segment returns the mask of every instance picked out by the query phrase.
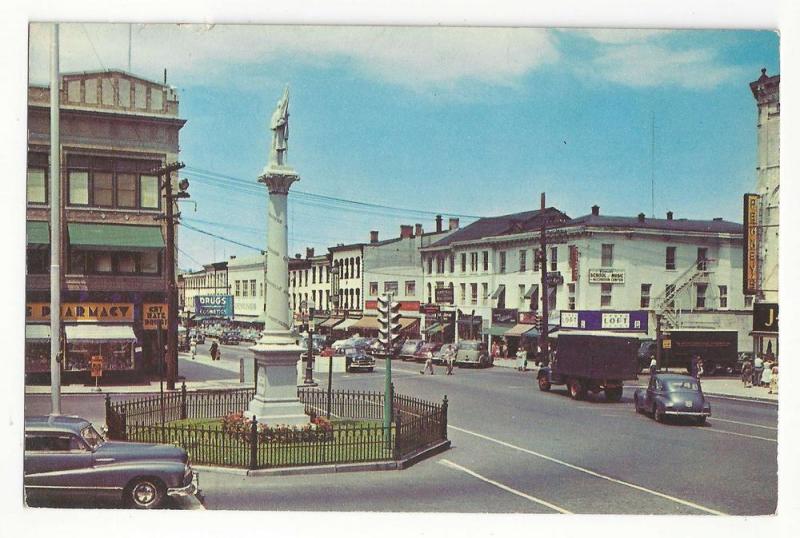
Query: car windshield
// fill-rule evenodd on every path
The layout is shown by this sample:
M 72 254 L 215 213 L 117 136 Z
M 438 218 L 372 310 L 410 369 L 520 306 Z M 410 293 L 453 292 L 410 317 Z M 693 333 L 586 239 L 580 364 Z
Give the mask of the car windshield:
M 80 432 L 82 437 L 92 449 L 94 449 L 102 445 L 105 441 L 103 437 L 90 425 L 85 428 Z
M 459 342 L 458 349 L 465 350 L 474 350 L 478 349 L 478 342 L 467 342 L 461 341 L 463 342 Z
M 667 383 L 668 391 L 698 391 L 700 387 L 698 382 L 691 380 L 682 380 L 680 381 L 671 381 Z

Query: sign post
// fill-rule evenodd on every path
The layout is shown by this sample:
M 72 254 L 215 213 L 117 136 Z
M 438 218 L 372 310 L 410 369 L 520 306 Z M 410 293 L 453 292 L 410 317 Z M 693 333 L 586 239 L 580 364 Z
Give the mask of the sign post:
M 90 369 L 91 375 L 95 380 L 95 388 L 93 389 L 95 392 L 99 392 L 103 391 L 99 388 L 99 378 L 102 377 L 103 369 L 103 357 L 98 355 L 99 356 L 92 356 L 90 362 Z

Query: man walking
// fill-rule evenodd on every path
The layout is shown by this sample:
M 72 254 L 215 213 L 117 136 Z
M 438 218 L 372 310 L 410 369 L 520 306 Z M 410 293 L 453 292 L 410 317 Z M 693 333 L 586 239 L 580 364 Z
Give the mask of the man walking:
M 761 378 L 763 373 L 764 367 L 764 362 L 761 356 L 757 355 L 754 360 L 753 366 L 752 383 L 753 386 L 761 386 Z
M 424 369 L 419 372 L 424 375 L 429 369 L 431 375 L 434 375 L 433 363 L 432 358 L 432 353 L 428 353 L 427 357 L 425 362 Z
M 657 370 L 657 362 L 655 356 L 652 356 L 651 359 L 649 366 L 649 372 L 651 377 L 655 375 Z

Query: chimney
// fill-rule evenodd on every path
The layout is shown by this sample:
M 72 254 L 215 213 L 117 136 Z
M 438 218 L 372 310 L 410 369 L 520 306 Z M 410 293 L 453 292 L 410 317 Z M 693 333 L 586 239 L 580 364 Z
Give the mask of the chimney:
M 599 205 L 593 205 L 591 209 L 591 214 L 594 216 L 599 216 L 599 209 L 600 209 Z
M 415 234 L 416 236 L 420 236 L 424 233 L 422 224 L 418 223 L 416 224 L 415 225 Z
M 643 213 L 639 213 L 637 217 L 638 218 L 638 222 L 643 223 L 645 220 L 645 214 Z
M 454 230 L 459 228 L 459 218 L 451 218 L 453 217 L 449 218 L 449 230 Z
M 723 221 L 723 217 L 716 217 L 712 219 L 714 220 L 712 221 L 719 222 Z
M 673 220 L 673 213 L 672 211 L 668 211 L 666 214 L 667 220 Z
M 370 231 L 370 243 L 377 243 L 379 240 L 379 231 L 372 230 L 374 231 Z
M 297 253 L 295 255 L 295 259 L 301 259 L 301 254 Z
M 437 233 L 442 231 L 442 224 L 443 220 L 442 215 L 436 215 L 436 231 Z
M 400 228 L 400 238 L 409 238 L 413 237 L 413 229 L 411 225 L 401 225 Z
M 306 250 L 306 258 L 310 258 L 314 257 L 314 248 L 311 248 L 307 247 Z

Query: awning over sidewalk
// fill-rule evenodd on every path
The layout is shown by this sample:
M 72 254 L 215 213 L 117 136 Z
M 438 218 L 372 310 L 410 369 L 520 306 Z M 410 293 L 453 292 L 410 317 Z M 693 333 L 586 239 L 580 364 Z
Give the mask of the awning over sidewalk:
M 440 323 L 435 323 L 425 329 L 424 332 L 427 334 L 436 334 L 441 332 L 444 330 L 444 326 Z
M 78 325 L 65 325 L 65 331 L 67 342 L 90 341 L 136 341 L 136 336 L 131 326 L 127 325 L 108 325 L 86 324 Z
M 321 328 L 331 328 L 338 323 L 340 323 L 345 318 L 337 317 L 331 317 L 319 324 L 320 329 Z
M 342 321 L 333 327 L 333 329 L 338 331 L 343 330 L 347 330 L 353 327 L 361 318 L 347 318 Z
M 482 334 L 486 335 L 497 336 L 504 336 L 508 330 L 510 330 L 513 326 L 509 324 L 495 324 L 491 326 L 483 328 Z
M 25 340 L 31 342 L 44 342 L 50 340 L 50 326 L 43 324 L 26 324 L 25 331 Z
M 149 226 L 106 224 L 68 223 L 69 242 L 71 246 L 88 247 L 106 249 L 157 249 L 164 248 L 165 244 L 160 226 Z
M 505 336 L 514 337 L 519 337 L 536 327 L 534 325 L 526 324 L 516 324 L 510 329 L 505 333 Z
M 355 329 L 376 330 L 380 329 L 381 325 L 379 321 L 377 316 L 364 316 L 351 326 L 351 328 Z
M 401 326 L 401 330 L 405 330 L 410 327 L 419 322 L 419 318 L 402 317 L 400 318 L 399 318 L 398 322 Z

